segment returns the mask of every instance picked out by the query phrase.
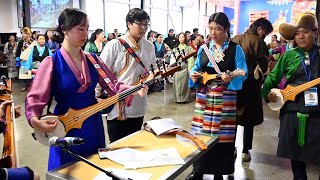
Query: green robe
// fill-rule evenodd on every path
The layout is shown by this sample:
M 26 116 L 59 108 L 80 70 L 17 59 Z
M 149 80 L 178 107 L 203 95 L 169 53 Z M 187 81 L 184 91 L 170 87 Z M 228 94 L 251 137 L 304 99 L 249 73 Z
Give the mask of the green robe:
M 267 96 L 271 89 L 277 87 L 281 80 L 284 75 L 286 79 L 289 79 L 294 72 L 300 67 L 301 63 L 299 52 L 298 53 L 299 49 L 297 48 L 289 51 L 288 51 L 279 58 L 277 63 L 274 68 L 267 77 L 264 83 L 262 91 L 262 97 L 266 99 Z
M 287 101 L 280 111 L 280 125 L 278 137 L 279 139 L 277 153 L 279 157 L 310 163 L 320 164 L 320 145 L 319 141 L 320 137 L 320 133 L 319 129 L 320 125 L 320 107 L 319 105 L 320 85 L 317 85 L 318 95 L 318 106 L 305 106 L 304 93 L 302 92 L 297 95 L 294 101 Z M 262 96 L 267 100 L 267 96 L 271 89 L 277 87 L 283 76 L 285 76 L 289 85 L 296 86 L 308 82 L 304 68 L 302 66 L 302 61 L 299 52 L 303 49 L 296 48 L 285 53 L 278 61 L 275 67 L 267 77 L 262 90 Z M 308 69 L 312 67 L 311 80 L 318 78 L 320 73 L 320 57 L 319 48 L 315 46 L 308 52 L 311 59 L 311 54 L 315 51 L 315 57 Z M 302 118 L 304 116 L 307 118 Z
M 103 42 L 102 44 L 102 48 L 100 52 L 99 52 L 97 47 L 95 43 L 89 42 L 88 42 L 85 47 L 84 51 L 97 54 L 99 57 L 103 49 L 105 44 Z

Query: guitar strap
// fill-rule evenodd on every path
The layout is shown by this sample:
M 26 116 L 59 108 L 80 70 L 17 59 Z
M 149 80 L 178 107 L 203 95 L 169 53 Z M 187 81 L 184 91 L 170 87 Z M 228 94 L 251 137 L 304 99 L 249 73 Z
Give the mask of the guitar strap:
M 204 43 L 203 48 L 208 58 L 212 64 L 215 70 L 218 74 L 222 74 L 222 73 L 219 68 L 217 64 L 214 59 L 212 54 L 210 54 L 207 44 L 205 44 Z
M 133 56 L 136 61 L 144 68 L 145 72 L 145 73 L 142 74 L 140 78 L 143 79 L 148 77 L 149 73 L 149 72 L 143 63 L 137 55 L 136 55 L 134 51 L 130 46 L 124 39 L 118 38 L 118 39 L 120 42 L 126 49 L 129 53 L 129 54 Z

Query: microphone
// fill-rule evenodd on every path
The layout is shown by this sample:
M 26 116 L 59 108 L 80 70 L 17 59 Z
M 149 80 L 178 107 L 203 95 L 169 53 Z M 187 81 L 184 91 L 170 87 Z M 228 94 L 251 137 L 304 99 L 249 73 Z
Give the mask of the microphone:
M 50 146 L 74 146 L 82 144 L 84 144 L 84 139 L 77 137 L 67 137 L 61 138 L 54 136 L 50 138 L 48 142 Z

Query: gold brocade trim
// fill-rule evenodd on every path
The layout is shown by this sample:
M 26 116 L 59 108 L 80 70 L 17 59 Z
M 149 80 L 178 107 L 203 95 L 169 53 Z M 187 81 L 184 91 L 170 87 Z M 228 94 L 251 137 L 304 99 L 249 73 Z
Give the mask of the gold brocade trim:
M 126 51 L 126 59 L 124 67 L 116 74 L 116 76 L 120 76 L 121 75 L 126 71 L 127 71 L 129 67 L 130 57 L 131 56 L 131 60 L 132 58 L 135 62 L 135 59 L 127 52 L 129 51 Z M 130 34 L 127 35 L 129 36 L 127 36 L 129 40 L 133 45 L 133 46 L 132 48 L 128 42 L 127 42 L 129 45 L 133 50 L 135 52 L 139 51 L 141 48 L 141 46 L 134 40 Z
M 127 35 L 129 41 L 133 44 L 133 47 L 130 46 L 135 52 L 141 49 L 141 47 L 138 42 L 137 43 L 129 33 L 128 36 Z M 138 40 L 141 41 L 141 40 L 142 39 Z
M 129 58 L 130 55 L 127 50 L 125 57 L 126 56 L 125 64 L 123 68 L 116 74 L 117 77 L 123 74 L 129 67 L 129 63 L 130 59 Z

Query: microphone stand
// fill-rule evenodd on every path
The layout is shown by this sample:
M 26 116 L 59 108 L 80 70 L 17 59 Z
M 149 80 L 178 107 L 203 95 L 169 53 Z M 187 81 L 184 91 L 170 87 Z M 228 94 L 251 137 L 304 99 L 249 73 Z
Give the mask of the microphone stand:
M 112 180 L 133 180 L 130 178 L 123 178 L 115 174 L 111 171 L 108 171 L 91 162 L 85 158 L 79 155 L 74 153 L 69 150 L 67 145 L 64 145 L 60 146 L 64 152 L 71 155 L 77 159 L 84 162 L 89 165 L 99 170 L 104 173 L 108 176 L 112 178 Z

